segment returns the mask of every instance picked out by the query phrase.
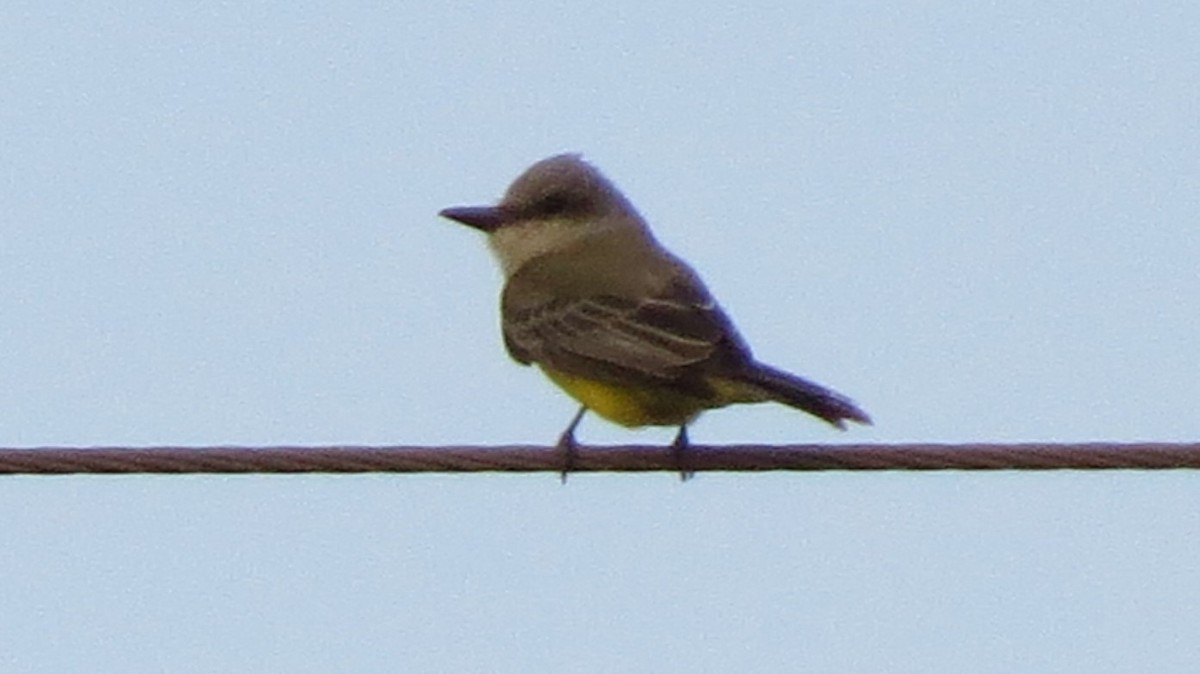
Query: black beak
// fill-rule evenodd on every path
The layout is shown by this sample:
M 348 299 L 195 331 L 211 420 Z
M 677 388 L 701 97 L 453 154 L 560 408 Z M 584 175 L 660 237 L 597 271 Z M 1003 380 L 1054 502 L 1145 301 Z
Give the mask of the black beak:
M 472 227 L 487 233 L 493 232 L 504 224 L 508 219 L 508 215 L 501 207 L 491 206 L 481 206 L 477 207 L 452 207 L 441 210 L 438 215 Z

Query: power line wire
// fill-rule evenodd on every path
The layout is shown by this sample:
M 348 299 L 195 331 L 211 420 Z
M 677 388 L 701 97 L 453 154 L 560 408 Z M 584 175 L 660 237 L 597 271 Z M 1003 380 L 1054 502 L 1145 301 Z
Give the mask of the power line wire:
M 218 473 L 343 473 L 560 472 L 564 460 L 554 447 L 523 445 L 497 446 L 348 446 L 88 447 L 0 448 L 0 474 L 26 474 L 33 475 L 147 473 L 165 474 Z M 743 445 L 693 446 L 684 458 L 689 471 L 708 471 L 951 470 L 995 470 L 1200 469 L 1200 443 L 1091 443 L 1023 443 L 790 445 L 786 446 Z M 680 471 L 681 466 L 668 447 L 625 446 L 582 447 L 572 466 L 572 472 L 619 472 Z

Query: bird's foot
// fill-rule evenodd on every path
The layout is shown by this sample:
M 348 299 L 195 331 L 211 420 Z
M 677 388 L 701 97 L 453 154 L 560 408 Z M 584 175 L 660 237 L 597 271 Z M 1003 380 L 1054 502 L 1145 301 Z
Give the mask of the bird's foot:
M 671 446 L 671 456 L 679 472 L 681 482 L 686 482 L 694 476 L 694 472 L 689 464 L 689 450 L 690 446 L 686 430 L 686 426 L 681 426 L 679 432 L 676 437 Z
M 560 457 L 561 461 L 560 479 L 563 484 L 567 483 L 568 474 L 574 470 L 576 461 L 578 454 L 578 445 L 572 432 L 565 432 L 559 439 L 556 445 L 556 451 Z
M 568 475 L 575 467 L 578 454 L 578 445 L 573 434 L 586 411 L 587 407 L 581 407 L 559 439 L 556 445 L 556 450 L 562 460 L 560 476 L 562 485 L 566 483 Z

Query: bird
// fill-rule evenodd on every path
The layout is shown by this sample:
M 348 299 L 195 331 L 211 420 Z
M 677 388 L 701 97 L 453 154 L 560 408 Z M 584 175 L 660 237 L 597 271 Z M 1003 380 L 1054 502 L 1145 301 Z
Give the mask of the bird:
M 843 430 L 847 421 L 870 425 L 871 418 L 849 398 L 815 382 L 760 362 L 693 268 L 657 242 L 644 218 L 614 184 L 578 154 L 559 154 L 534 163 L 511 183 L 501 200 L 494 205 L 449 207 L 438 215 L 483 232 L 505 278 L 500 304 L 503 340 L 508 354 L 520 364 L 537 366 L 549 379 L 581 404 L 555 446 L 563 458 L 562 479 L 574 468 L 579 449 L 574 432 L 587 411 L 625 427 L 666 426 L 679 428 L 670 449 L 684 481 L 694 473 L 687 465 L 688 426 L 704 411 L 739 403 L 777 402 L 803 411 Z

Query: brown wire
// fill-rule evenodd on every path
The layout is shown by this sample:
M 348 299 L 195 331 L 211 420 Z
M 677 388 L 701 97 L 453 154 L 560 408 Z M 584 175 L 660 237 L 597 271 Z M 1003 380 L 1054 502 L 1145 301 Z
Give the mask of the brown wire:
M 0 474 L 167 473 L 281 473 L 560 472 L 564 458 L 552 447 L 516 445 L 487 447 L 326 446 L 306 447 L 55 447 L 0 449 Z M 1200 443 L 1063 443 L 975 444 L 880 444 L 767 446 L 755 445 L 693 446 L 683 458 L 688 471 L 945 470 L 991 470 L 1200 469 Z M 572 465 L 572 472 L 615 472 L 680 471 L 682 466 L 668 448 L 653 446 L 582 447 Z

